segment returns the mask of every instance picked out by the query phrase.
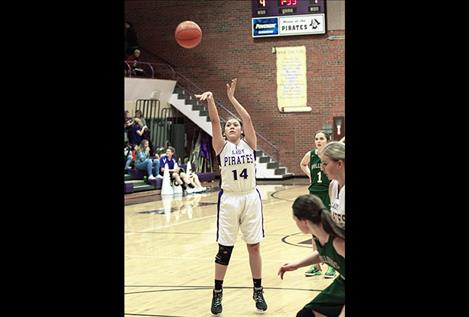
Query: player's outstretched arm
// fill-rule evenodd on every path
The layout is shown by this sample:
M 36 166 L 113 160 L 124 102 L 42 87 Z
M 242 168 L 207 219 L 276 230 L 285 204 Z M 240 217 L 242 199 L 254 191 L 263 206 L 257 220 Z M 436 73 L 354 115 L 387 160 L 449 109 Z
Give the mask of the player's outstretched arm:
M 284 273 L 288 271 L 292 271 L 302 267 L 307 266 L 314 264 L 320 263 L 321 261 L 318 251 L 314 251 L 313 254 L 307 257 L 302 260 L 294 262 L 284 264 L 279 268 L 278 273 L 278 274 L 282 280 L 283 278 Z
M 233 78 L 230 84 L 226 84 L 227 90 L 227 94 L 230 101 L 233 105 L 240 116 L 243 123 L 243 129 L 246 141 L 253 150 L 255 150 L 257 146 L 257 138 L 256 134 L 251 118 L 249 114 L 246 110 L 237 100 L 234 96 L 235 91 L 237 82 L 237 78 Z
M 211 122 L 212 128 L 212 145 L 216 154 L 220 154 L 224 144 L 224 140 L 222 134 L 218 112 L 215 104 L 214 99 L 212 92 L 208 91 L 198 95 L 196 93 L 195 97 L 202 101 L 207 101 L 208 105 L 208 111 Z

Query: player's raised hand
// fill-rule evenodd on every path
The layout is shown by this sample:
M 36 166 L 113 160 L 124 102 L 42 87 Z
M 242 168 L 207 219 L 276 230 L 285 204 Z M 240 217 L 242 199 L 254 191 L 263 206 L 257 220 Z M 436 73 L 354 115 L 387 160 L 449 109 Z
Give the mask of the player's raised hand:
M 234 96 L 235 90 L 236 88 L 237 78 L 233 78 L 235 79 L 232 79 L 231 84 L 226 83 L 227 90 L 227 94 L 229 98 L 233 98 Z
M 208 91 L 206 92 L 205 92 L 199 95 L 200 94 L 195 94 L 195 97 L 202 101 L 207 100 L 208 100 L 212 99 L 213 95 L 212 92 Z

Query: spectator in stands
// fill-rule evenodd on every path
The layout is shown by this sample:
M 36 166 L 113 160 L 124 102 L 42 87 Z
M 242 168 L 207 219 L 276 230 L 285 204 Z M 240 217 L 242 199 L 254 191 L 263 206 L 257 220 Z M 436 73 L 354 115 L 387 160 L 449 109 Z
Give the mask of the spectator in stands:
M 148 133 L 146 134 L 145 130 L 149 129 L 147 127 L 143 125 L 142 121 L 138 118 L 133 118 L 133 122 L 128 131 L 128 134 L 129 144 L 133 146 L 133 145 L 137 144 L 138 145 L 140 144 L 142 140 L 146 138 L 149 142 L 149 138 Z
M 136 146 L 135 144 L 133 148 L 129 144 L 124 150 L 124 158 L 126 162 L 125 164 L 125 168 L 124 168 L 126 171 L 131 169 L 132 168 L 131 166 L 132 162 L 135 162 L 136 156 L 135 158 L 135 154 L 138 148 L 137 144 Z
M 192 191 L 196 193 L 203 192 L 204 192 L 208 189 L 206 187 L 202 186 L 197 174 L 195 172 L 191 172 L 188 176 L 189 183 L 188 184 L 190 188 L 192 188 Z M 193 185 L 195 187 L 192 187 Z
M 128 131 L 130 127 L 132 124 L 133 120 L 130 116 L 129 111 L 126 110 L 124 113 L 124 142 L 126 145 L 129 141 L 128 136 Z
M 206 187 L 203 187 L 201 184 L 197 174 L 190 167 L 191 162 L 188 162 L 186 167 L 187 171 L 188 172 L 181 171 L 180 175 L 183 180 L 188 187 L 186 191 L 190 193 L 196 192 L 195 193 L 206 191 Z
M 146 127 L 146 122 L 144 118 L 143 114 L 141 110 L 136 110 L 135 112 L 135 116 L 133 117 L 138 118 L 140 119 L 143 126 Z
M 157 171 L 159 168 L 159 159 L 152 160 L 150 157 L 150 153 L 149 144 L 148 140 L 143 139 L 137 151 L 136 158 L 135 167 L 139 170 L 147 171 L 148 179 L 151 180 L 157 177 L 153 175 L 153 171 Z
M 138 63 L 141 52 L 139 49 L 135 49 L 132 54 L 129 55 L 126 60 L 131 69 L 131 75 L 134 76 L 145 76 L 145 72 Z
M 174 156 L 175 154 L 175 148 L 170 146 L 166 148 L 166 154 L 161 156 L 159 164 L 160 170 L 160 175 L 163 176 L 164 174 L 165 169 L 165 165 L 168 164 L 168 170 L 170 174 L 170 179 L 174 181 L 175 185 L 181 185 L 184 190 L 186 190 L 186 186 L 179 174 L 181 170 L 177 163 L 177 162 Z
M 138 122 L 138 123 L 141 128 L 141 130 L 137 130 L 136 133 L 137 133 L 143 138 L 141 139 L 145 139 L 149 141 L 150 155 L 151 157 L 155 156 L 155 150 L 153 145 L 151 141 L 151 132 L 147 125 L 146 126 L 145 120 L 140 109 L 135 111 L 135 116 L 134 120 Z
M 131 116 L 130 115 L 129 111 L 126 110 L 124 113 L 124 128 L 125 128 L 129 127 L 132 123 L 133 120 Z

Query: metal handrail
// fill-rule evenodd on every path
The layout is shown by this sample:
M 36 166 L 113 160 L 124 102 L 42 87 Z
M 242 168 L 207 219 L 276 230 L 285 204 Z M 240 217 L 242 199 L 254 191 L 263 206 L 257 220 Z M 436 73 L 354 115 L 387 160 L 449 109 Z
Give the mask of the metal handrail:
M 151 78 L 155 79 L 157 75 L 159 79 L 168 79 L 175 80 L 176 77 L 175 72 L 173 67 L 167 64 L 163 63 L 154 63 L 139 61 L 136 62 L 136 67 L 141 68 L 144 72 L 144 74 L 137 75 L 131 71 L 134 69 L 133 62 L 124 61 L 124 63 L 127 67 L 127 71 L 125 73 L 125 77 Z M 156 67 L 156 72 L 155 70 Z

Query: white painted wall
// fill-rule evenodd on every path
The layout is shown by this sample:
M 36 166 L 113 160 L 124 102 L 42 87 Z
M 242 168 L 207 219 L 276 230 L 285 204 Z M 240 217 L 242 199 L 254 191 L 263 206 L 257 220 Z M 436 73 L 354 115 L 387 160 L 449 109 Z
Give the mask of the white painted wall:
M 124 77 L 125 82 L 124 109 L 129 111 L 133 116 L 135 108 L 135 101 L 138 99 L 149 99 L 153 98 L 160 99 L 161 109 L 170 107 L 168 102 L 174 90 L 177 81 L 172 80 L 153 79 L 141 78 L 132 78 Z
M 208 135 L 212 136 L 211 122 L 207 122 L 207 116 L 200 116 L 198 111 L 192 110 L 192 105 L 186 104 L 184 99 L 179 99 L 177 94 L 173 94 L 169 101 L 169 103 L 173 105 L 178 111 L 182 113 L 199 127 L 205 131 Z

